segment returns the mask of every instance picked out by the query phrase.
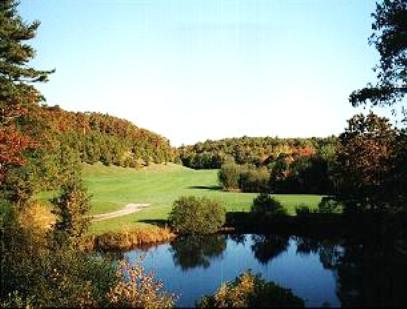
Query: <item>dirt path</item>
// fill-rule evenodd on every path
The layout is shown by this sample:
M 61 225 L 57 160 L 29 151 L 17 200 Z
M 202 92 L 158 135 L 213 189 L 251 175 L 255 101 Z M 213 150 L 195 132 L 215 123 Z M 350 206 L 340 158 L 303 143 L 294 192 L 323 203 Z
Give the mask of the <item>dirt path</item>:
M 120 210 L 112 212 L 100 214 L 92 216 L 92 222 L 102 221 L 105 220 L 113 218 L 127 215 L 136 212 L 140 211 L 150 206 L 150 204 L 146 203 L 141 203 L 133 204 L 135 203 L 130 203 Z

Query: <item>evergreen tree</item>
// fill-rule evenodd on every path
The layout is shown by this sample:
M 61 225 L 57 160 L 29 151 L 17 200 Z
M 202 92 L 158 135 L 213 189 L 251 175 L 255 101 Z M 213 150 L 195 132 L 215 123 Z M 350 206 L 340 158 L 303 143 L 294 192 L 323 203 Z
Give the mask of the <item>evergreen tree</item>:
M 73 174 L 62 187 L 62 191 L 60 196 L 52 200 L 53 203 L 56 207 L 53 212 L 57 217 L 57 221 L 54 229 L 56 238 L 61 244 L 67 241 L 69 243 L 77 243 L 87 230 L 90 223 L 89 217 L 87 216 L 90 209 L 90 198 L 82 182 L 79 174 Z
M 2 0 L 0 4 L 0 184 L 8 167 L 15 165 L 20 165 L 24 163 L 24 159 L 21 153 L 30 145 L 28 140 L 17 128 L 17 122 L 34 106 L 38 105 L 38 102 L 42 100 L 41 95 L 32 84 L 36 82 L 45 82 L 50 71 L 40 71 L 28 66 L 28 62 L 35 57 L 35 50 L 25 42 L 35 37 L 39 24 L 38 20 L 27 25 L 17 13 L 16 7 L 18 3 L 13 0 Z

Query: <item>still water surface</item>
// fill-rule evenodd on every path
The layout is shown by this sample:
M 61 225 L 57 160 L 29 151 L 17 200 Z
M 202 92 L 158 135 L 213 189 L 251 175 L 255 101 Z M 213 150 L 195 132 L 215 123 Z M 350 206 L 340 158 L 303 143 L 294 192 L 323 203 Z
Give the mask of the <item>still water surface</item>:
M 187 237 L 178 239 L 171 243 L 163 244 L 147 249 L 137 249 L 124 253 L 131 261 L 135 261 L 139 256 L 144 256 L 143 264 L 147 271 L 153 271 L 159 280 L 163 281 L 166 289 L 177 294 L 179 298 L 176 305 L 192 307 L 203 295 L 215 292 L 222 282 L 233 280 L 241 273 L 250 269 L 254 273 L 259 273 L 268 281 L 273 281 L 283 287 L 291 289 L 293 293 L 304 299 L 306 306 L 341 306 L 337 293 L 337 273 L 335 269 L 330 267 L 335 257 L 344 251 L 339 243 L 325 243 L 323 249 L 320 242 L 294 237 L 271 235 L 267 236 L 263 235 L 248 234 L 244 235 L 219 235 L 200 238 Z
M 247 235 L 215 235 L 198 238 L 194 237 L 179 237 L 175 241 L 146 249 L 137 249 L 124 253 L 132 262 L 144 255 L 143 263 L 147 271 L 152 271 L 165 284 L 165 288 L 179 296 L 176 306 L 192 307 L 204 294 L 211 294 L 216 291 L 222 282 L 233 280 L 241 273 L 250 269 L 254 273 L 259 273 L 265 279 L 276 283 L 285 288 L 291 289 L 294 294 L 302 298 L 307 306 L 343 306 L 347 307 L 364 306 L 396 306 L 407 305 L 407 258 L 405 250 L 399 250 L 405 242 L 400 240 L 382 239 L 357 235 L 340 240 L 319 239 L 279 235 L 245 234 Z

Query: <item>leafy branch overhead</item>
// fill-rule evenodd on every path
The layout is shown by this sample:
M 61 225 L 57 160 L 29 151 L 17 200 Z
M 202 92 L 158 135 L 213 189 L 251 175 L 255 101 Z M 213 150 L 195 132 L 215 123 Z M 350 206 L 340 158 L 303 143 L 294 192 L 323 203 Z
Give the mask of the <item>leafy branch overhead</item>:
M 370 101 L 373 106 L 391 106 L 402 101 L 407 92 L 407 1 L 403 0 L 384 0 L 382 4 L 376 4 L 376 12 L 372 14 L 375 20 L 372 25 L 373 33 L 369 39 L 369 43 L 375 46 L 380 56 L 380 62 L 374 69 L 377 75 L 377 81 L 376 85 L 369 84 L 364 88 L 352 92 L 349 99 L 353 106 L 363 105 Z M 402 111 L 405 112 L 405 107 L 402 105 Z

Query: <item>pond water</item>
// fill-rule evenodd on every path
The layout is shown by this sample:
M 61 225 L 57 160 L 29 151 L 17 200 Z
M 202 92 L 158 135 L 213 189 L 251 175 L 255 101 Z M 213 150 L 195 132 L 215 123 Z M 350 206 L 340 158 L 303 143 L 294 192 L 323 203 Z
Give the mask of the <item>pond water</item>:
M 182 307 L 192 307 L 203 295 L 214 293 L 223 282 L 233 280 L 241 273 L 250 269 L 254 273 L 260 273 L 265 280 L 274 282 L 282 287 L 291 289 L 294 294 L 302 298 L 308 307 L 323 306 L 338 306 L 376 304 L 399 304 L 406 301 L 407 265 L 405 259 L 394 260 L 387 255 L 376 257 L 378 250 L 366 244 L 354 242 L 318 240 L 293 236 L 246 234 L 242 235 L 216 235 L 201 237 L 181 237 L 170 243 L 162 244 L 146 249 L 135 249 L 124 254 L 131 262 L 144 255 L 143 264 L 146 270 L 154 272 L 157 278 L 164 283 L 166 290 L 177 294 L 179 298 L 176 305 Z M 366 255 L 368 250 L 372 250 L 372 256 Z

